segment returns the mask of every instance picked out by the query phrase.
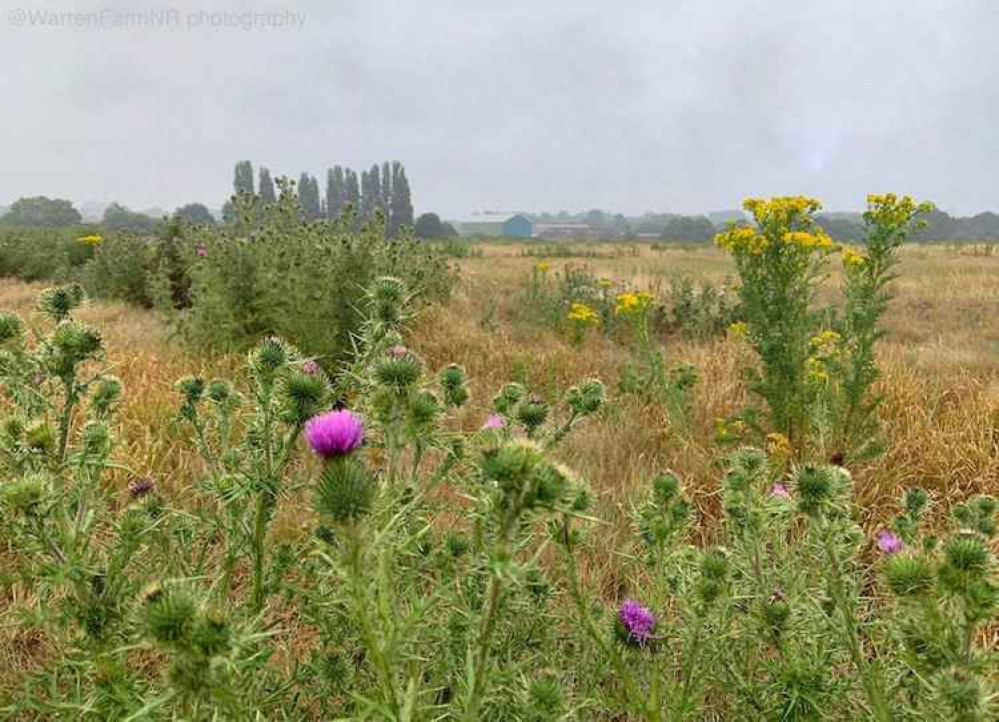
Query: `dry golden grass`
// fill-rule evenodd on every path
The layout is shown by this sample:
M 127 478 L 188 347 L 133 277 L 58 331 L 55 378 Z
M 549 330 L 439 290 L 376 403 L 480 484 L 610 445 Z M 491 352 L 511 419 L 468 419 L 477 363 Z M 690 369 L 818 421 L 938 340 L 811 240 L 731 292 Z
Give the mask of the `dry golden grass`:
M 895 301 L 885 321 L 891 336 L 880 345 L 882 413 L 889 442 L 887 452 L 869 465 L 853 469 L 866 522 L 873 527 L 895 513 L 895 501 L 903 488 L 917 485 L 931 491 L 938 512 L 976 492 L 999 493 L 999 455 L 996 422 L 999 403 L 999 261 L 998 257 L 965 255 L 947 248 L 918 248 L 905 252 Z M 661 408 L 613 396 L 605 412 L 575 433 L 558 453 L 589 482 L 598 498 L 597 514 L 607 522 L 601 551 L 585 563 L 589 576 L 611 595 L 626 572 L 612 551 L 628 535 L 627 512 L 657 471 L 670 467 L 680 475 L 704 518 L 703 534 L 710 537 L 718 506 L 721 455 L 714 443 L 714 419 L 737 410 L 749 402 L 738 374 L 749 352 L 735 340 L 718 339 L 702 342 L 667 340 L 664 350 L 669 362 L 693 362 L 703 379 L 696 388 L 689 430 L 675 429 Z M 514 375 L 524 375 L 536 389 L 554 393 L 587 376 L 602 378 L 612 390 L 629 355 L 626 347 L 594 335 L 579 349 L 550 331 L 514 321 L 521 285 L 539 259 L 521 256 L 522 245 L 482 245 L 483 255 L 460 261 L 462 282 L 448 307 L 427 309 L 413 324 L 410 343 L 435 369 L 453 361 L 466 366 L 474 399 L 459 421 L 471 429 L 482 423 L 494 392 Z M 79 316 L 103 332 L 111 363 L 126 388 L 117 461 L 137 473 L 153 475 L 175 504 L 197 504 L 191 485 L 201 471 L 184 428 L 176 421 L 175 379 L 187 374 L 231 375 L 241 366 L 241 358 L 211 358 L 183 347 L 151 313 L 115 304 L 92 302 Z M 555 271 L 568 264 L 588 266 L 594 273 L 644 288 L 663 289 L 671 275 L 682 273 L 719 282 L 734 271 L 728 259 L 715 249 L 654 251 L 647 246 L 632 248 L 598 247 L 599 257 L 545 259 Z M 24 671 L 44 662 L 54 642 L 31 628 L 0 628 L 0 664 Z M 315 640 L 288 617 L 295 612 L 279 606 L 271 610 L 287 632 L 280 634 L 278 659 L 291 659 Z M 0 281 L 0 308 L 30 312 L 42 286 Z M 294 536 L 303 519 L 293 504 L 280 511 L 272 533 Z M 0 598 L 0 610 L 29 606 L 30 599 Z M 118 473 L 111 482 L 123 488 L 128 474 Z

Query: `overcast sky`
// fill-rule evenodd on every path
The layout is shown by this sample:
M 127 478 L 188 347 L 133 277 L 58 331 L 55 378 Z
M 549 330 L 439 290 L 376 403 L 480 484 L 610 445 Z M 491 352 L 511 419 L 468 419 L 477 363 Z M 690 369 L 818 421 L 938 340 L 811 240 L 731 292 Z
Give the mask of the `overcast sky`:
M 960 215 L 999 207 L 999 6 L 994 0 L 655 0 L 606 2 L 586 0 L 334 0 L 323 2 L 116 3 L 7 0 L 0 21 L 0 89 L 2 93 L 0 203 L 35 194 L 171 208 L 195 200 L 217 207 L 230 191 L 234 162 L 245 157 L 278 173 L 322 173 L 335 162 L 360 169 L 387 158 L 405 162 L 417 210 L 453 215 L 480 209 L 657 211 L 694 212 L 735 207 L 746 196 L 802 192 L 820 197 L 830 209 L 858 208 L 867 192 L 891 190 L 913 194 Z M 115 15 L 125 9 L 171 11 L 162 21 Z M 259 12 L 261 16 L 198 15 L 200 8 L 216 13 Z M 70 10 L 93 14 L 82 18 L 50 17 Z

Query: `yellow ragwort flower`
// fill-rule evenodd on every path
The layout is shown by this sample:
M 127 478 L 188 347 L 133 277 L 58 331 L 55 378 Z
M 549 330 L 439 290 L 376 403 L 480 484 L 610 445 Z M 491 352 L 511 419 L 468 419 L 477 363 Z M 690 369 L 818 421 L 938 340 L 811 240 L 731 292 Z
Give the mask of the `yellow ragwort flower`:
M 550 269 L 550 265 L 546 262 L 540 262 L 536 264 L 536 270 L 541 273 L 546 273 Z
M 866 261 L 866 257 L 860 253 L 849 248 L 843 248 L 842 253 L 842 260 L 843 264 L 847 269 L 858 268 L 864 265 Z
M 600 321 L 599 315 L 588 305 L 581 303 L 573 303 L 570 308 L 567 318 L 571 321 L 584 325 L 597 325 Z
M 78 238 L 78 241 L 90 246 L 95 247 L 101 245 L 103 242 L 103 237 L 97 234 L 91 234 L 84 236 Z
M 740 321 L 731 323 L 728 327 L 728 332 L 734 336 L 742 338 L 746 336 L 748 332 L 748 325 L 744 322 Z
M 811 381 L 820 382 L 828 380 L 828 373 L 825 364 L 821 359 L 814 357 L 810 357 L 808 360 L 808 376 Z

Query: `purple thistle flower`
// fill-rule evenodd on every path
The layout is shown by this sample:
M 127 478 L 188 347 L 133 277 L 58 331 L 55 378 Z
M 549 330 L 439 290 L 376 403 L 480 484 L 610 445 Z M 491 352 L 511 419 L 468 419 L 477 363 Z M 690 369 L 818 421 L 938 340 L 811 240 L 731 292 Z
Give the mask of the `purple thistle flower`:
M 883 530 L 877 534 L 877 546 L 880 552 L 889 555 L 898 553 L 904 548 L 904 544 L 901 538 L 887 530 Z
M 408 353 L 408 349 L 403 345 L 395 345 L 389 349 L 389 355 L 396 359 L 405 357 Z
M 499 414 L 491 413 L 487 418 L 481 429 L 500 429 L 505 428 L 506 424 L 504 417 Z
M 319 371 L 319 365 L 313 360 L 306 360 L 302 366 L 302 370 L 305 374 L 309 375 L 313 375 Z
M 785 500 L 790 499 L 790 495 L 786 486 L 779 482 L 773 485 L 769 492 L 770 497 L 780 498 Z
M 128 487 L 129 493 L 134 500 L 142 497 L 151 492 L 155 489 L 155 481 L 150 477 L 138 477 L 129 482 Z
M 348 410 L 341 410 L 326 413 L 312 418 L 305 425 L 305 435 L 308 442 L 316 454 L 324 458 L 329 458 L 349 454 L 361 444 L 364 433 L 362 419 Z
M 197 256 L 203 258 L 207 256 L 207 248 L 203 243 L 197 247 L 196 252 Z
M 640 644 L 644 644 L 652 640 L 654 629 L 657 623 L 656 617 L 651 610 L 642 606 L 635 599 L 626 599 L 618 610 L 618 618 L 623 628 L 627 632 L 629 639 Z

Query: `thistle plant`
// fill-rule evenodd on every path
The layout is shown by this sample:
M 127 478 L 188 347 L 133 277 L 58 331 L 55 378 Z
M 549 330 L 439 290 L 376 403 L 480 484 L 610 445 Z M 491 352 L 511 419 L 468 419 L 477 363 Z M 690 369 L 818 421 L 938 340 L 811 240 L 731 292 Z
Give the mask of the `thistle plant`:
M 223 570 L 218 591 L 224 600 L 231 592 L 237 562 L 248 552 L 252 564 L 250 601 L 253 609 L 261 609 L 269 592 L 266 535 L 285 482 L 293 451 L 307 421 L 329 406 L 330 386 L 325 375 L 293 347 L 275 338 L 264 341 L 248 355 L 248 365 L 252 382 L 248 408 L 244 408 L 241 397 L 226 381 L 187 377 L 176 384 L 181 397 L 180 415 L 192 428 L 196 447 L 204 460 L 208 475 L 203 488 L 215 495 L 221 512 L 215 520 L 225 538 Z

